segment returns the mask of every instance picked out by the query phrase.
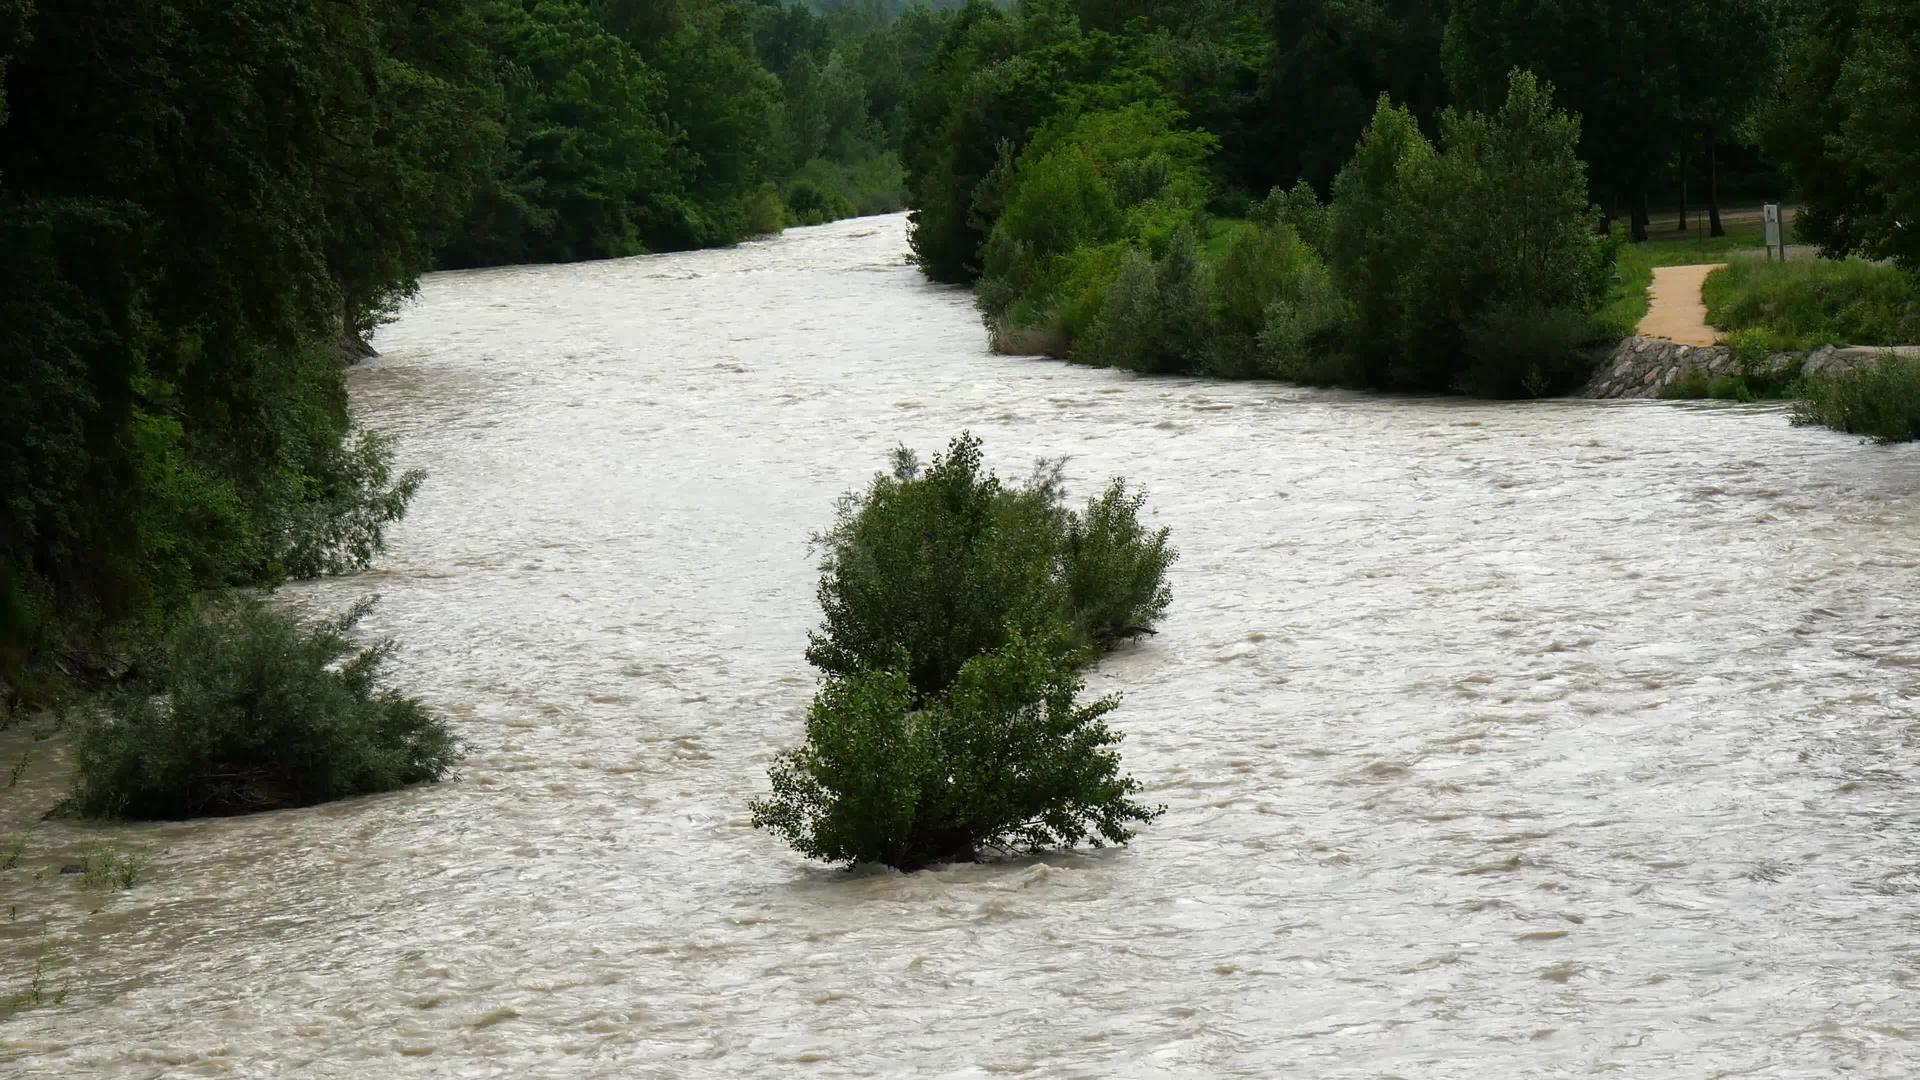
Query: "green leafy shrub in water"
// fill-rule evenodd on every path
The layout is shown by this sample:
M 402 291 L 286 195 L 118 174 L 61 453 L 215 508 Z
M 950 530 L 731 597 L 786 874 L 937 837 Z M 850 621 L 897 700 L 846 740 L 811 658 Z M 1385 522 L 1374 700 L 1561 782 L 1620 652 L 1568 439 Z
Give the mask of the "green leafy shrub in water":
M 358 649 L 347 635 L 371 604 L 360 604 L 339 620 L 308 624 L 259 598 L 233 598 L 204 602 L 180 619 L 151 656 L 138 689 L 123 692 L 80 730 L 74 805 L 86 815 L 173 819 L 300 806 L 440 779 L 459 757 L 460 745 L 444 724 L 415 699 L 375 685 L 382 665 L 394 648 L 389 640 Z
M 1043 467 L 1025 485 L 1007 485 L 983 466 L 980 440 L 964 434 L 923 469 L 912 451 L 896 451 L 893 472 L 877 476 L 865 491 L 843 498 L 835 525 L 815 541 L 824 551 L 818 595 L 825 619 L 807 648 L 807 660 L 829 676 L 895 669 L 903 671 L 917 694 L 935 695 L 951 683 L 967 660 L 1002 647 L 1014 635 L 1054 642 L 1084 661 L 1091 646 L 1110 647 L 1128 631 L 1151 630 L 1169 603 L 1165 572 L 1176 556 L 1165 529 L 1149 530 L 1138 519 L 1145 498 L 1118 479 L 1080 515 L 1064 507 L 1057 466 Z
M 1909 442 L 1920 438 L 1920 359 L 1905 358 L 1889 354 L 1872 365 L 1837 375 L 1808 378 L 1801 384 L 1793 415 L 1795 425 L 1820 425 L 1847 433 L 1865 436 L 1881 443 Z
M 1103 719 L 1118 703 L 1111 697 L 1077 705 L 1081 682 L 1060 650 L 1016 635 L 999 648 L 970 658 L 944 693 L 926 700 L 901 670 L 866 670 L 830 677 L 809 710 L 805 745 L 782 753 L 770 770 L 772 795 L 751 805 L 753 824 L 773 831 L 807 857 L 848 864 L 881 863 L 909 871 L 937 863 L 972 861 L 988 850 L 1030 851 L 1089 842 L 1123 844 L 1133 836 L 1132 824 L 1150 822 L 1163 811 L 1135 801 L 1139 783 L 1121 773 L 1116 747 L 1120 740 Z
M 917 694 L 935 694 L 947 686 L 971 657 L 1001 647 L 1013 632 L 1041 636 L 1060 623 L 1067 604 L 1066 587 L 1056 570 L 1060 512 L 1046 493 L 1007 487 L 982 467 L 979 441 L 964 436 L 923 470 L 910 450 L 895 452 L 893 473 L 878 475 L 866 491 L 843 499 L 835 526 L 816 541 L 825 551 L 818 594 L 825 623 L 811 638 L 806 658 L 823 672 L 837 676 L 884 669 L 902 671 Z
M 1145 500 L 1144 493 L 1128 491 L 1126 480 L 1115 478 L 1103 494 L 1090 500 L 1083 514 L 1067 516 L 1063 558 L 1068 596 L 1078 638 L 1108 649 L 1124 637 L 1151 630 L 1167 610 L 1172 595 L 1164 577 L 1175 557 L 1166 528 L 1151 530 L 1138 517 Z
M 1175 557 L 1166 532 L 1140 523 L 1144 497 L 1116 479 L 1080 513 L 1063 507 L 1059 464 L 1043 464 L 1026 484 L 1010 487 L 982 467 L 979 440 L 963 434 L 923 470 L 911 451 L 896 452 L 894 470 L 842 501 L 838 521 L 818 542 L 826 549 L 819 595 L 825 618 L 806 655 L 827 678 L 808 716 L 806 744 L 781 755 L 770 771 L 774 794 L 752 805 L 755 826 L 772 829 L 807 856 L 848 863 L 881 862 L 907 869 L 975 858 L 984 849 L 1017 850 L 1128 840 L 1130 825 L 1158 815 L 1132 799 L 1139 786 L 1119 774 L 1114 735 L 1100 719 L 1116 705 L 1112 698 L 1077 706 L 1075 669 L 1124 637 L 1151 630 L 1171 599 L 1164 573 Z
M 280 563 L 288 577 L 305 578 L 344 574 L 366 569 L 385 547 L 387 527 L 400 520 L 425 477 L 422 470 L 409 470 L 396 477 L 392 473 L 392 451 L 385 437 L 364 431 L 350 441 L 341 442 L 312 470 L 303 501 L 290 511 Z

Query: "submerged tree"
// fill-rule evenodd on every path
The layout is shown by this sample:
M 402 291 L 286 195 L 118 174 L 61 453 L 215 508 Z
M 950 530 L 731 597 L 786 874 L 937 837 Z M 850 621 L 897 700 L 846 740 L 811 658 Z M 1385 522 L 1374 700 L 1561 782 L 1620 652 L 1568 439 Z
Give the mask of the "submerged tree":
M 458 739 L 418 699 L 378 686 L 380 669 L 395 647 L 389 640 L 357 648 L 347 635 L 371 605 L 362 604 L 336 620 L 308 623 L 262 600 L 245 597 L 199 603 L 136 668 L 136 677 L 79 733 L 75 803 L 86 814 L 146 818 L 213 816 L 308 805 L 347 796 L 385 791 L 443 777 L 461 755 Z
M 840 862 L 881 862 L 910 870 L 934 862 L 970 860 L 986 849 L 1019 850 L 1128 840 L 1131 823 L 1149 821 L 1159 812 L 1133 801 L 1139 785 L 1119 773 L 1115 734 L 1102 721 L 1118 699 L 1075 704 L 1081 683 L 1074 671 L 1126 635 L 1149 632 L 1170 601 L 1163 574 L 1174 557 L 1165 530 L 1148 529 L 1137 518 L 1144 499 L 1117 480 L 1081 514 L 1061 506 L 1058 467 L 1042 468 L 1026 486 L 1007 486 L 982 468 L 979 441 L 964 435 L 922 470 L 910 452 L 897 453 L 895 470 L 843 502 L 838 523 L 819 540 L 827 550 L 819 593 L 826 621 L 806 654 L 825 679 L 808 715 L 806 744 L 781 755 L 771 770 L 773 794 L 753 804 L 754 824 L 777 832 L 806 855 Z
M 754 825 L 775 831 L 806 856 L 841 863 L 882 863 L 909 871 L 940 862 L 972 861 L 988 850 L 1029 851 L 1080 844 L 1123 844 L 1133 836 L 1133 824 L 1150 822 L 1163 811 L 1134 800 L 1141 785 L 1119 772 L 1118 736 L 1103 720 L 1118 704 L 1117 697 L 1076 704 L 1081 682 L 1055 649 L 1016 637 L 999 649 L 968 660 L 947 692 L 924 700 L 901 671 L 872 669 L 828 678 L 808 714 L 806 743 L 781 755 L 770 770 L 772 795 L 752 804 Z

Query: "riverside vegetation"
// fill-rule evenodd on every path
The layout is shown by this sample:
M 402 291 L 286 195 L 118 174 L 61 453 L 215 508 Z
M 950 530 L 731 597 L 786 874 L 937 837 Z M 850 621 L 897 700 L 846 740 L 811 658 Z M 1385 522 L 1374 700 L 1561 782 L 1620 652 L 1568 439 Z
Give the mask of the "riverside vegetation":
M 0 0 L 0 339 L 0 708 L 34 710 L 69 692 L 122 682 L 130 656 L 146 657 L 113 702 L 115 763 L 94 752 L 78 803 L 93 812 L 224 812 L 407 783 L 440 774 L 452 745 L 436 722 L 372 708 L 299 663 L 254 672 L 287 682 L 253 689 L 307 703 L 286 729 L 245 731 L 230 708 L 207 705 L 212 663 L 260 659 L 270 644 L 319 663 L 343 646 L 335 629 L 296 626 L 215 593 L 367 568 L 423 478 L 397 469 L 386 442 L 350 422 L 342 366 L 433 268 L 595 258 L 723 244 L 795 224 L 899 208 L 904 197 L 896 150 L 906 101 L 949 16 L 930 7 L 855 2 L 832 9 L 734 0 L 72 0 Z M 280 738 L 331 746 L 332 765 L 294 756 L 268 761 L 259 746 Z M 236 790 L 212 794 L 196 769 L 234 767 Z M 387 767 L 391 737 L 411 741 L 412 765 Z M 175 648 L 182 633 L 223 662 Z M 175 760 L 197 738 L 198 767 Z M 105 728 L 84 735 L 100 751 Z
M 1171 600 L 1164 573 L 1175 557 L 1166 530 L 1146 527 L 1138 517 L 1145 498 L 1118 479 L 1079 512 L 1064 505 L 1058 466 L 1042 466 L 1025 485 L 1008 485 L 983 467 L 979 441 L 963 434 L 924 468 L 909 450 L 896 453 L 893 470 L 842 501 L 835 525 L 815 541 L 824 553 L 819 597 L 825 619 L 806 652 L 824 681 L 807 715 L 805 744 L 781 754 L 770 770 L 772 793 L 751 805 L 754 825 L 776 832 L 803 854 L 835 863 L 879 863 L 910 870 L 941 862 L 971 861 L 987 850 L 1028 851 L 1082 843 L 1123 843 L 1161 811 L 1135 800 L 1140 785 L 1119 771 L 1118 736 L 1103 720 L 1119 703 L 1114 696 L 1080 704 L 1078 670 L 1125 637 L 1151 632 Z
M 367 567 L 420 482 L 349 418 L 341 364 L 433 268 L 592 258 L 729 243 L 792 223 L 912 205 L 914 255 L 932 278 L 975 284 L 1000 345 L 1139 369 L 1519 396 L 1554 392 L 1577 378 L 1579 343 L 1626 332 L 1646 267 L 1598 223 L 1623 218 L 1630 239 L 1647 236 L 1649 191 L 1700 179 L 1716 234 L 1721 158 L 1781 165 L 1806 206 L 1801 227 L 1828 254 L 1889 262 L 1845 291 L 1875 298 L 1864 315 L 1828 310 L 1820 285 L 1754 269 L 1752 292 L 1792 294 L 1751 319 L 1786 336 L 1898 331 L 1913 319 L 1887 277 L 1919 269 L 1920 133 L 1912 123 L 1920 24 L 1902 0 L 1584 0 L 1527 6 L 1487 0 L 1206 0 L 1182 5 L 1111 0 L 1024 0 L 1010 7 L 707 0 L 0 0 L 0 433 L 0 681 L 9 710 L 47 702 L 64 684 L 97 685 L 205 613 L 206 594 Z M 1836 391 L 1805 414 L 1855 428 L 1861 395 Z M 219 650 L 247 651 L 242 624 L 224 621 Z M 1070 626 L 1082 642 L 1115 630 Z M 189 677 L 147 672 L 160 689 Z M 1874 420 L 1875 435 L 1913 428 Z
M 1918 29 L 1898 0 L 1716 0 L 1664 5 L 1625 0 L 1524 7 L 1464 0 L 1446 6 L 1402 2 L 1143 5 L 1040 0 L 1007 11 L 975 2 L 952 20 L 912 104 L 904 144 L 916 259 L 932 279 L 974 285 L 996 348 L 1150 372 L 1281 378 L 1371 388 L 1528 397 L 1571 389 L 1591 366 L 1581 347 L 1627 336 L 1643 312 L 1650 267 L 1674 254 L 1625 245 L 1600 222 L 1624 215 L 1632 241 L 1648 240 L 1649 189 L 1676 173 L 1683 189 L 1703 160 L 1711 234 L 1723 236 L 1716 164 L 1730 130 L 1758 140 L 1802 190 L 1807 234 L 1830 255 L 1866 254 L 1912 268 L 1911 232 L 1898 224 L 1919 217 L 1920 133 L 1908 123 Z M 1867 279 L 1884 294 L 1913 288 L 1910 276 L 1824 266 L 1801 276 Z M 1804 295 L 1820 283 L 1800 280 L 1782 288 Z

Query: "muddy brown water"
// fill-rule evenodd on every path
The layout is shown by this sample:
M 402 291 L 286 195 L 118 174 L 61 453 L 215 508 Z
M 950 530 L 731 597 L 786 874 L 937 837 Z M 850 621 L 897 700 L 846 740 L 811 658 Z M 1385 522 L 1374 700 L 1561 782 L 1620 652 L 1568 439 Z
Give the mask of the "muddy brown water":
M 293 601 L 333 608 L 380 593 L 366 627 L 404 642 L 396 673 L 451 717 L 475 750 L 455 780 L 435 787 L 254 818 L 129 827 L 40 826 L 27 866 L 0 875 L 18 919 L 0 938 L 0 989 L 23 985 L 36 954 L 69 997 L 0 1021 L 0 1073 L 10 1076 L 673 1077 L 910 1075 L 1127 1077 L 1908 1076 L 1920 1070 L 1920 731 L 1915 721 L 1920 457 L 1789 424 L 1778 408 L 1582 402 L 1498 405 L 1159 378 L 989 356 L 967 294 L 926 284 L 905 262 L 903 218 L 844 222 L 730 250 L 583 265 L 436 275 L 352 381 L 357 410 L 431 476 L 378 572 L 291 590 Z M 1125 764 L 1170 811 L 1132 846 L 904 875 L 811 866 L 746 821 L 771 753 L 795 739 L 814 680 L 801 655 L 816 610 L 807 537 L 898 442 L 932 450 L 970 427 L 1004 473 L 1062 454 L 1078 495 L 1118 472 L 1144 482 L 1182 552 L 1164 632 L 1102 663 L 1092 689 L 1124 692 Z M 101 841 L 148 846 L 154 860 L 133 890 L 103 896 L 44 870 Z M 0 794 L 18 808 L 52 796 L 51 779 Z

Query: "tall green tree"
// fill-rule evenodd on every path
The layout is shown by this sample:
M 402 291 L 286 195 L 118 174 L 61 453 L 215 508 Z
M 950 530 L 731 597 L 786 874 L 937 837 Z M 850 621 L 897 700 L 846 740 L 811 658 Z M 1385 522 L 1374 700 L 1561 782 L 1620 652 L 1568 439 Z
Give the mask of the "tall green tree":
M 1441 69 L 1441 44 L 1448 17 L 1448 0 L 1272 0 L 1268 18 L 1272 42 L 1262 88 L 1267 120 L 1258 130 L 1268 167 L 1253 186 L 1256 191 L 1304 178 L 1324 193 L 1372 118 L 1377 100 L 1383 93 L 1407 110 L 1420 126 L 1430 131 L 1446 98 L 1446 82 Z M 1493 74 L 1484 99 L 1489 107 L 1497 105 L 1505 89 L 1506 65 Z
M 8 118 L 0 137 L 0 372 L 0 585 L 13 657 L 71 630 L 163 608 L 208 585 L 267 581 L 354 555 L 404 503 L 408 483 L 390 484 L 378 446 L 350 443 L 336 341 L 344 323 L 404 290 L 465 180 L 485 164 L 409 158 L 458 81 L 407 34 L 415 17 L 431 39 L 436 18 L 460 18 L 456 6 L 387 7 L 368 0 L 71 0 L 0 8 L 0 36 L 12 44 L 5 75 Z M 382 231 L 352 219 L 362 191 L 393 196 Z M 403 86 L 426 116 L 402 120 L 371 95 Z
M 481 187 L 465 225 L 442 252 L 443 263 L 455 267 L 506 263 L 565 261 L 631 255 L 648 249 L 663 235 L 677 239 L 688 230 L 671 204 L 686 183 L 672 162 L 661 78 L 624 42 L 601 25 L 579 0 L 479 0 L 481 39 L 503 84 L 505 144 L 493 176 Z
M 1555 86 L 1559 103 L 1581 117 L 1581 157 L 1588 163 L 1598 201 L 1611 211 L 1626 210 L 1635 240 L 1647 238 L 1649 193 L 1686 134 L 1686 65 L 1698 50 L 1680 6 L 1664 0 L 1455 0 L 1444 34 L 1443 61 L 1449 84 L 1459 104 L 1488 112 L 1498 107 L 1506 91 L 1509 74 L 1516 69 L 1530 71 Z
M 1763 145 L 1789 172 L 1804 203 L 1797 227 L 1830 255 L 1858 254 L 1891 260 L 1920 272 L 1920 113 L 1913 104 L 1920 99 L 1920 11 L 1901 0 L 1819 0 L 1794 55 L 1780 95 L 1763 120 Z
M 779 81 L 757 60 L 751 15 L 745 8 L 715 0 L 593 0 L 598 17 L 658 74 L 664 94 L 663 107 L 672 137 L 672 163 L 684 179 L 683 192 L 661 203 L 674 213 L 656 218 L 649 247 L 659 251 L 733 242 L 747 233 L 747 202 L 773 174 L 781 92 Z
M 369 0 L 357 50 L 362 60 L 352 67 L 328 107 L 327 138 L 332 150 L 320 173 L 328 193 L 328 266 L 341 292 L 343 328 L 358 339 L 414 292 L 418 275 L 432 266 L 436 252 L 453 238 L 474 198 L 489 180 L 504 139 L 499 88 L 491 70 L 478 15 L 469 0 Z
M 1683 174 L 1694 145 L 1700 146 L 1705 167 L 1710 234 L 1724 237 L 1718 190 L 1718 151 L 1721 141 L 1747 129 L 1759 106 L 1780 77 L 1786 60 L 1790 0 L 1677 0 L 1673 7 L 1681 40 L 1711 43 L 1711 47 L 1683 52 L 1679 59 L 1680 88 L 1677 110 L 1682 127 L 1679 152 Z

